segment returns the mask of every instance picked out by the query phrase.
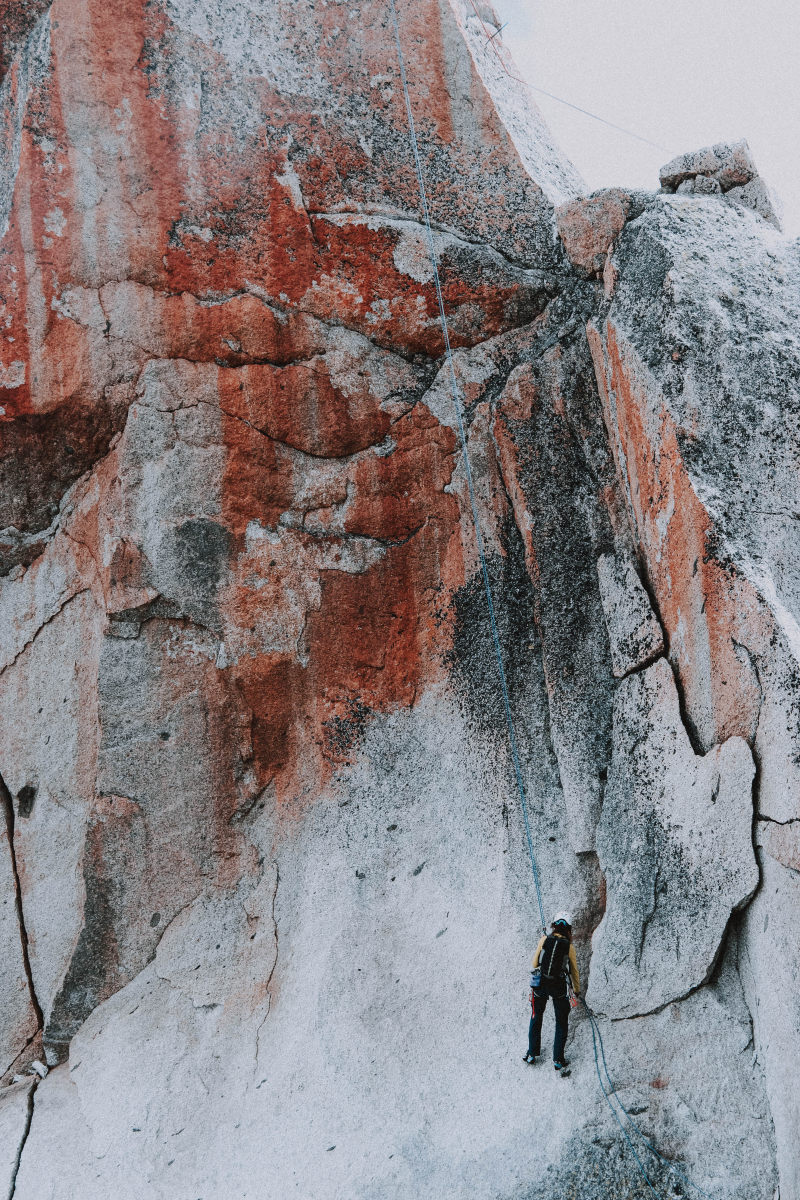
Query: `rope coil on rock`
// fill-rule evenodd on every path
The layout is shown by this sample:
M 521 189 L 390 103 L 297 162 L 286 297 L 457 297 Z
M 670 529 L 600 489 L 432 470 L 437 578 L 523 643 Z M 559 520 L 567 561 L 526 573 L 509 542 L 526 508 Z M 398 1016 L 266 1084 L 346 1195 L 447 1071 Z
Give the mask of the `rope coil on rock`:
M 389 0 L 400 73 L 429 252 L 432 268 L 450 381 L 451 394 L 456 415 L 483 583 L 488 608 L 508 736 L 542 927 L 546 931 L 546 925 L 539 873 L 531 833 L 528 802 L 503 660 L 495 608 L 486 560 L 485 547 L 475 491 L 464 422 L 464 408 L 456 374 L 446 315 L 424 179 L 402 48 L 395 0 Z M 691 1188 L 708 1200 L 712 1200 L 708 1193 L 695 1184 L 673 1163 L 662 1155 L 647 1138 L 616 1096 L 616 1088 L 608 1070 L 602 1036 L 594 1013 L 581 997 L 591 1028 L 596 1072 L 604 1098 L 622 1132 L 635 1161 L 638 1170 L 651 1194 L 658 1200 L 662 1199 L 648 1175 L 626 1127 L 611 1098 L 612 1094 L 627 1123 L 646 1148 L 665 1166 L 676 1174 Z M 608 1084 L 607 1089 L 601 1069 L 601 1060 Z

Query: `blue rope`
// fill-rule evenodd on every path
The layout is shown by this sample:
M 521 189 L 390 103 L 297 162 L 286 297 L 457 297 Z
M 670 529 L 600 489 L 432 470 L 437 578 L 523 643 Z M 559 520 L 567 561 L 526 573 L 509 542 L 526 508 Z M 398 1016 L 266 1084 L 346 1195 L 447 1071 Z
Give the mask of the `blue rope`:
M 589 1025 L 591 1029 L 591 1043 L 595 1052 L 595 1069 L 597 1073 L 597 1077 L 600 1081 L 600 1087 L 609 1109 L 613 1111 L 614 1119 L 620 1128 L 639 1170 L 639 1174 L 643 1179 L 652 1194 L 658 1200 L 663 1200 L 650 1181 L 650 1177 L 646 1171 L 627 1130 L 620 1120 L 619 1113 L 615 1108 L 603 1082 L 603 1077 L 600 1071 L 600 1059 L 597 1053 L 597 1038 L 600 1038 L 600 1030 L 596 1030 L 594 1014 L 589 1008 L 584 999 L 583 1004 L 589 1016 Z M 623 1108 L 622 1110 L 627 1117 L 627 1112 Z M 602 1037 L 600 1043 L 602 1047 Z
M 546 925 L 539 874 L 531 834 L 528 803 L 509 695 L 494 604 L 486 560 L 485 549 L 465 431 L 462 400 L 456 375 L 443 298 L 425 185 L 402 50 L 395 0 L 389 0 L 411 141 L 423 212 L 429 253 L 434 275 L 436 293 L 449 373 L 453 403 L 456 414 L 483 582 L 489 613 L 498 672 L 503 699 L 506 723 L 542 926 L 546 931 Z M 616 1089 L 608 1071 L 602 1038 L 593 1013 L 581 996 L 582 1002 L 589 1018 L 592 1035 L 596 1071 L 603 1095 L 630 1149 L 638 1169 L 650 1192 L 658 1200 L 663 1200 L 649 1178 L 628 1132 L 610 1098 Z M 645 1136 L 615 1096 L 625 1118 L 645 1145 L 661 1162 L 679 1175 L 687 1184 L 709 1200 L 708 1194 L 694 1184 L 672 1163 L 661 1155 Z M 601 1056 L 610 1091 L 606 1089 L 600 1067 Z
M 602 1048 L 602 1040 L 593 1014 L 584 1001 L 582 1001 L 589 1017 L 592 1036 L 596 1072 L 606 1103 L 611 1111 L 625 1139 L 637 1165 L 638 1169 L 650 1192 L 658 1200 L 663 1200 L 652 1183 L 644 1167 L 632 1141 L 616 1109 L 604 1084 L 600 1068 L 597 1039 L 599 1039 Z
M 592 1026 L 593 1040 L 595 1027 L 599 1044 L 602 1063 L 610 1091 L 614 1096 L 626 1120 L 634 1132 L 648 1150 L 664 1165 L 675 1174 L 689 1187 L 707 1200 L 714 1200 L 709 1194 L 697 1184 L 692 1181 L 676 1164 L 662 1155 L 641 1130 L 615 1094 L 617 1090 L 608 1068 L 603 1041 L 596 1016 L 581 996 L 581 1001 L 586 1011 Z M 595 1061 L 602 1089 L 603 1085 L 595 1053 Z
M 456 375 L 445 310 L 426 192 L 402 50 L 395 0 L 390 0 L 393 25 L 411 141 L 424 217 L 429 252 L 435 280 L 435 287 L 450 379 L 451 392 L 456 415 L 484 588 L 488 607 L 509 741 L 540 914 L 542 929 L 547 930 L 539 875 L 531 834 L 528 803 L 503 661 L 498 627 L 489 576 L 463 417 L 463 406 Z

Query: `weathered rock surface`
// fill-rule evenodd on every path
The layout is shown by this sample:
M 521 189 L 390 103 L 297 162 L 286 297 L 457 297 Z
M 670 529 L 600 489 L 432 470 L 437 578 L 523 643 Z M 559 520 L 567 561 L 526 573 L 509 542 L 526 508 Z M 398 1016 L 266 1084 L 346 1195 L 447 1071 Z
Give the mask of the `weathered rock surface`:
M 618 188 L 607 188 L 594 193 L 589 198 L 579 198 L 558 207 L 556 213 L 558 232 L 571 263 L 583 274 L 590 276 L 602 273 L 606 258 L 627 221 L 640 214 L 643 205 L 641 196 Z
M 5 1075 L 33 1040 L 38 1028 L 38 1020 L 31 997 L 25 961 L 25 931 L 20 929 L 18 899 L 19 886 L 8 828 L 8 814 L 12 803 L 4 784 L 0 779 L 0 884 L 2 900 L 0 904 L 0 952 L 3 968 L 0 978 L 0 1003 L 3 1012 L 2 1037 L 0 1041 L 0 1074 Z
M 35 1082 L 32 1078 L 23 1082 L 13 1084 L 0 1090 L 0 1184 L 7 1196 L 13 1196 L 20 1159 L 20 1151 L 24 1145 L 30 1122 Z
M 594 937 L 589 1004 L 613 1016 L 633 1016 L 652 1011 L 689 993 L 707 980 L 716 961 L 731 914 L 749 899 L 760 881 L 752 844 L 752 783 L 755 769 L 750 749 L 742 738 L 731 738 L 702 757 L 695 756 L 680 717 L 677 692 L 670 667 L 664 659 L 625 680 L 617 691 L 614 715 L 614 750 L 597 838 L 598 856 L 607 886 L 607 911 Z
M 780 200 L 770 187 L 760 178 L 756 178 L 744 186 L 732 188 L 727 192 L 727 198 L 753 210 L 778 229 L 782 229 L 782 206 Z
M 725 195 L 727 199 L 751 209 L 775 227 L 781 230 L 781 203 L 767 184 L 759 175 L 746 140 L 731 144 L 720 143 L 677 158 L 660 169 L 660 180 L 664 191 L 688 195 Z
M 758 173 L 747 142 L 743 140 L 733 143 L 718 143 L 677 157 L 661 168 L 659 175 L 661 187 L 673 192 L 685 181 L 699 177 L 716 179 L 722 191 L 728 191 L 733 187 L 745 185 L 755 178 Z
M 664 651 L 663 636 L 649 599 L 632 562 L 611 554 L 604 554 L 597 560 L 597 570 L 604 615 L 609 638 L 614 677 L 620 678 L 646 664 Z
M 539 922 L 514 778 L 391 24 L 385 4 L 136 0 L 1 5 L 0 212 L 0 768 L 12 805 L 0 854 L 4 1068 L 45 1053 L 54 1069 L 34 1090 L 0 1088 L 0 1120 L 14 1198 L 337 1197 L 637 1198 L 643 1191 L 595 1080 L 589 1023 L 574 1019 L 575 1089 L 523 1067 L 527 965 Z M 718 198 L 758 184 L 737 148 L 683 174 L 693 193 L 655 197 L 613 190 L 586 198 L 508 62 L 491 5 L 428 0 L 398 11 L 486 552 L 546 909 L 572 909 L 581 968 L 600 1007 L 618 1092 L 652 1140 L 719 1200 L 797 1193 L 796 1102 L 782 1090 L 800 1044 L 797 1008 L 774 1000 L 769 923 L 792 943 L 800 644 L 796 535 L 798 253 L 753 213 Z M 775 966 L 783 992 L 795 987 L 796 954 L 786 948 Z
M 797 752 L 800 685 L 800 641 L 797 630 L 796 470 L 794 464 L 800 406 L 800 347 L 796 338 L 800 296 L 797 249 L 753 216 L 710 199 L 661 197 L 621 234 L 614 257 L 618 280 L 610 310 L 590 333 L 611 442 L 624 487 L 631 525 L 665 632 L 669 656 L 679 682 L 684 719 L 698 750 L 705 751 L 735 735 L 748 741 L 758 766 L 754 800 L 757 814 L 783 824 L 798 817 Z M 777 954 L 773 969 L 756 977 L 748 992 L 750 1007 L 765 1003 L 771 1014 L 756 1034 L 775 1117 L 782 1190 L 797 1191 L 797 1158 L 784 1139 L 792 1117 L 782 1075 L 783 1064 L 800 1059 L 800 1023 L 791 1007 L 780 1012 L 766 995 L 795 994 L 795 956 Z M 761 926 L 749 916 L 755 907 L 787 903 L 780 887 L 770 894 L 762 884 L 743 924 L 741 953 L 763 962 L 774 947 L 765 913 Z M 782 1060 L 764 1053 L 769 1022 L 781 1040 Z
M 613 513 L 616 509 L 613 463 L 603 432 L 584 340 L 558 322 L 558 307 L 554 305 L 555 331 L 543 338 L 543 350 L 530 365 L 520 364 L 499 399 L 493 432 L 504 482 L 523 541 L 528 572 L 535 582 L 534 608 L 547 689 L 550 730 L 569 821 L 568 841 L 577 853 L 594 853 L 594 831 L 599 817 L 603 783 L 610 756 L 613 677 L 594 561 L 598 554 L 614 545 Z
M 762 887 L 744 914 L 739 940 L 740 971 L 753 1020 L 755 1050 L 761 1061 L 769 1084 L 770 1108 L 775 1132 L 781 1196 L 797 1194 L 800 1183 L 800 1170 L 794 1137 L 800 1115 L 800 1103 L 793 1082 L 800 1018 L 797 959 L 791 948 L 797 945 L 800 908 L 800 876 L 796 869 L 786 869 L 767 853 L 760 856 Z

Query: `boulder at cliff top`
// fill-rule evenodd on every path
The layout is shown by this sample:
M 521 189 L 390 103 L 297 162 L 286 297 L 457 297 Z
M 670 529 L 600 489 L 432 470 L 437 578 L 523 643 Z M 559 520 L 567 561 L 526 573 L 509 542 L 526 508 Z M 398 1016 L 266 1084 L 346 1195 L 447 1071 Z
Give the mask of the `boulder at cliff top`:
M 659 177 L 662 187 L 673 192 L 685 181 L 697 177 L 712 177 L 717 180 L 722 191 L 747 184 L 757 176 L 757 170 L 747 142 L 743 140 L 735 143 L 719 143 L 676 157 L 660 169 Z
M 746 140 L 731 144 L 720 143 L 677 158 L 661 168 L 660 175 L 663 190 L 686 195 L 725 195 L 727 199 L 753 210 L 777 229 L 781 229 L 781 204 L 764 180 L 759 176 Z

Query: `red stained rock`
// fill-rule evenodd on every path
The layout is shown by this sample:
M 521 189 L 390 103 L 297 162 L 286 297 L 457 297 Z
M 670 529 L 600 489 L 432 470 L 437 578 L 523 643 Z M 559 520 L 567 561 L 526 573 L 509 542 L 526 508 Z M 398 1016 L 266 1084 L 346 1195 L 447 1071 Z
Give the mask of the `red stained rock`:
M 51 1044 L 63 1044 L 91 1008 L 142 967 L 159 935 L 150 914 L 165 922 L 207 882 L 227 887 L 253 868 L 252 846 L 240 829 L 241 816 L 268 796 L 275 810 L 298 819 L 324 790 L 334 768 L 350 760 L 372 715 L 407 707 L 444 676 L 454 617 L 450 604 L 474 555 L 459 490 L 449 491 L 457 465 L 456 434 L 423 400 L 444 348 L 394 47 L 381 2 L 361 6 L 358 38 L 344 35 L 338 11 L 321 4 L 274 5 L 268 28 L 251 32 L 256 71 L 166 6 L 129 0 L 56 0 L 11 69 L 2 136 L 11 163 L 9 224 L 0 244 L 0 546 L 3 570 L 30 568 L 7 589 L 6 660 L 24 662 L 31 639 L 79 595 L 97 606 L 95 776 L 70 799 L 87 903 L 78 944 L 70 932 L 57 995 L 46 972 L 42 984 Z M 551 151 L 541 186 L 521 164 L 517 143 L 497 115 L 454 11 L 428 1 L 402 15 L 451 343 L 467 349 L 532 322 L 555 291 L 551 192 L 574 185 L 572 170 Z M 5 19 L 4 66 L 43 6 L 27 3 Z M 448 83 L 454 54 L 467 104 Z
M 591 328 L 589 334 L 599 378 L 605 389 L 606 417 L 621 470 L 623 458 L 636 537 L 646 556 L 649 578 L 668 637 L 668 654 L 678 673 L 691 726 L 704 751 L 734 735 L 753 740 L 761 698 L 758 681 L 747 657 L 736 653 L 737 629 L 747 645 L 741 626 L 758 603 L 746 580 L 735 580 L 716 555 L 714 530 L 708 513 L 694 491 L 679 450 L 674 425 L 666 411 L 657 420 L 656 428 L 645 416 L 649 409 L 643 376 L 636 368 L 637 357 L 612 324 L 606 328 L 605 358 L 598 335 Z
M 412 1023 L 408 1066 L 433 1070 L 431 1146 L 457 1144 L 439 1118 L 454 1119 L 414 976 L 427 953 L 437 954 L 434 986 L 463 975 L 463 945 L 479 945 L 489 993 L 510 995 L 510 962 L 525 939 L 522 830 L 510 811 L 514 786 L 469 496 L 391 26 L 385 0 L 367 0 L 355 10 L 311 0 L 166 4 L 159 0 L 56 0 L 8 71 L 0 141 L 7 159 L 8 211 L 0 246 L 0 720 L 7 731 L 0 768 L 14 794 L 36 781 L 36 805 L 18 829 L 20 875 L 47 1052 L 61 1057 L 79 1029 L 87 1038 L 86 1071 L 55 1074 L 56 1087 L 88 1089 L 72 1110 L 101 1129 L 91 1170 L 143 1178 L 136 1139 L 177 1135 L 154 1099 L 146 1125 L 115 1139 L 108 1123 L 152 1085 L 147 1071 L 135 1085 L 84 1085 L 108 1048 L 103 1021 L 141 987 L 143 1001 L 121 1015 L 157 1049 L 159 1098 L 200 1079 L 214 1113 L 193 1121 L 192 1150 L 165 1161 L 176 1181 L 209 1129 L 230 1131 L 221 1111 L 275 1097 L 256 1120 L 237 1111 L 230 1128 L 256 1127 L 260 1155 L 295 1135 L 298 1095 L 309 1128 L 367 1073 L 350 1064 L 385 1039 L 375 1022 Z M 757 656 L 771 631 L 717 551 L 713 523 L 693 492 L 673 423 L 648 424 L 636 362 L 612 321 L 597 361 L 617 455 L 615 473 L 582 329 L 598 289 L 575 278 L 604 271 L 609 294 L 617 275 L 606 254 L 632 213 L 633 198 L 619 189 L 564 205 L 580 188 L 521 88 L 508 86 L 505 52 L 461 0 L 399 5 L 406 64 L 501 643 L 546 876 L 576 893 L 576 928 L 590 930 L 604 904 L 594 836 L 612 752 L 614 679 L 595 566 L 601 554 L 643 552 L 698 740 L 763 737 L 773 711 L 758 702 L 756 670 L 728 637 L 734 627 Z M 310 1021 L 344 1040 L 324 1050 L 325 1087 L 274 1072 L 299 1024 L 297 995 Z M 439 1149 L 407 1178 L 410 1193 L 448 1190 L 453 1164 Z M 521 1130 L 500 1118 L 479 1153 L 506 1168 Z M 346 1115 L 352 1127 L 385 1117 L 387 1100 L 366 1089 Z M 10 11 L 0 3 L 11 46 L 21 46 L 36 4 Z M 338 1190 L 382 1189 L 375 1174 L 331 1183 Z M 28 1037 L 30 1012 L 22 1004 L 7 1044 Z M 452 1036 L 454 991 L 435 995 Z M 761 1094 L 748 1078 L 743 1105 L 761 1114 Z M 515 1195 L 525 1180 L 509 1175 L 494 1190 Z M 313 1172 L 316 1151 L 283 1157 Z M 641 1051 L 640 1079 L 653 1078 L 658 1066 Z M 575 1190 L 569 1162 L 553 1187 Z M 597 1123 L 589 1100 L 575 1130 Z M 199 1064 L 209 1045 L 210 1091 Z M 499 1067 L 496 1099 L 511 1095 Z M 199 1195 L 184 1173 L 173 1188 Z M 318 1192 L 305 1175 L 286 1186 Z M 269 1058 L 269 1081 L 249 1082 Z
M 577 199 L 559 207 L 556 211 L 559 234 L 571 263 L 581 271 L 589 275 L 597 275 L 603 272 L 606 258 L 629 216 L 632 202 L 629 194 L 618 188 L 609 188 L 596 193 L 585 199 Z

